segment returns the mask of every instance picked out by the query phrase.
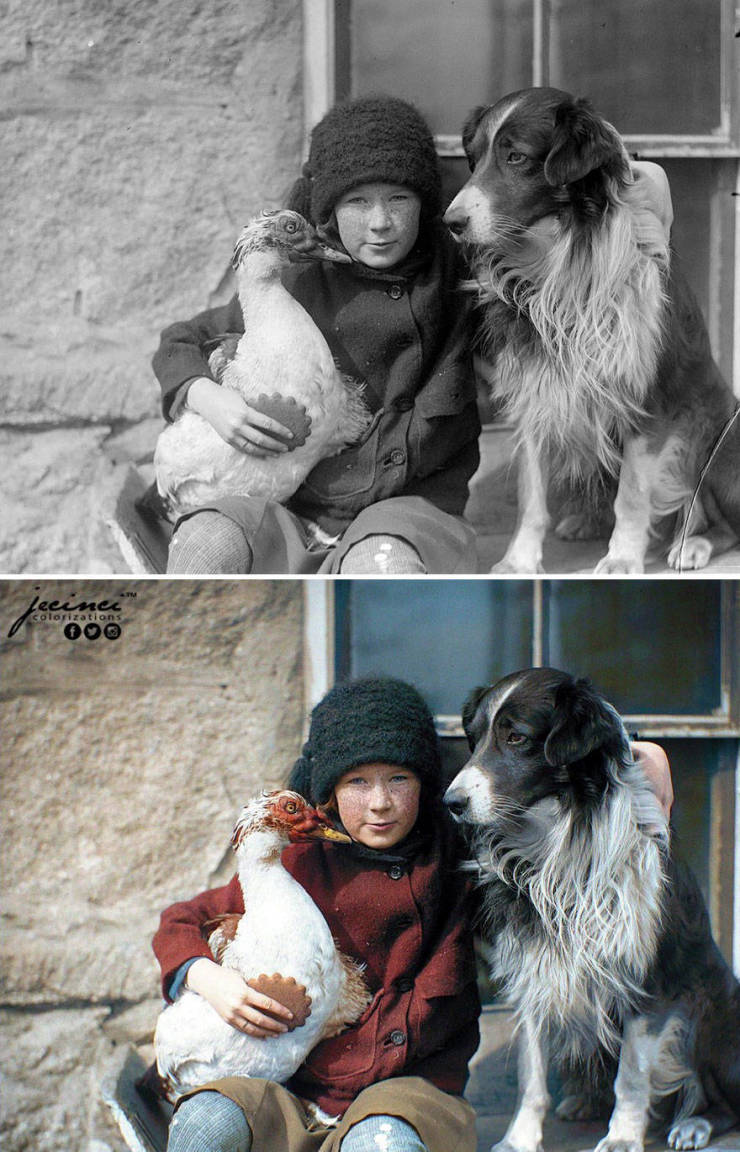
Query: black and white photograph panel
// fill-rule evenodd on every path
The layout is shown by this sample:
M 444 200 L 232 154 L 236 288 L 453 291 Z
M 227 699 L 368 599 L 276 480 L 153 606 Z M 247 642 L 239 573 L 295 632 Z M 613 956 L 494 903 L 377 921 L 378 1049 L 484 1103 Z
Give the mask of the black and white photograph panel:
M 5 238 L 2 366 L 3 528 L 0 567 L 4 574 L 172 575 L 670 575 L 740 573 L 740 370 L 737 210 L 740 115 L 737 18 L 731 0 L 451 0 L 140 0 L 127 6 L 110 0 L 10 0 L 1 10 Z
M 740 688 L 740 586 L 731 580 L 157 580 L 54 579 L 0 581 L 2 640 L 2 1063 L 5 1083 L 0 1133 L 6 1152 L 189 1152 L 451 1152 L 625 1152 L 740 1147 Z

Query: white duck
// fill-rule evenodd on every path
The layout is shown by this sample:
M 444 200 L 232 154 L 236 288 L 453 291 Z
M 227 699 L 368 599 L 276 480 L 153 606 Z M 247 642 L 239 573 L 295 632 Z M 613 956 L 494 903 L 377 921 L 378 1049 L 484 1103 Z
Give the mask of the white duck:
M 351 263 L 350 257 L 323 245 L 311 225 L 298 213 L 288 210 L 264 212 L 245 227 L 236 244 L 233 261 L 246 330 L 235 346 L 219 345 L 208 362 L 220 385 L 237 390 L 249 404 L 290 427 L 296 437 L 292 451 L 269 458 L 259 458 L 228 445 L 202 416 L 186 410 L 159 435 L 154 457 L 158 491 L 177 515 L 201 506 L 216 498 L 231 495 L 256 495 L 283 502 L 292 495 L 315 464 L 361 438 L 371 419 L 361 396 L 361 385 L 338 370 L 326 340 L 310 316 L 282 285 L 281 272 L 291 259 L 319 259 Z
M 280 791 L 258 797 L 242 809 L 231 840 L 237 854 L 238 874 L 244 896 L 245 912 L 237 921 L 235 932 L 215 930 L 209 941 L 215 958 L 263 990 L 266 977 L 276 976 L 268 993 L 280 1001 L 281 983 L 295 992 L 295 984 L 303 988 L 304 1021 L 293 1030 L 265 1039 L 252 1037 L 228 1024 L 202 996 L 186 988 L 159 1016 L 154 1040 L 158 1070 L 171 1100 L 206 1081 L 225 1076 L 255 1076 L 283 1082 L 293 1074 L 319 1040 L 342 1030 L 357 1019 L 371 999 L 359 965 L 339 952 L 324 917 L 302 885 L 287 872 L 280 859 L 285 843 L 310 837 L 349 842 L 348 836 L 331 828 L 322 816 L 294 791 Z

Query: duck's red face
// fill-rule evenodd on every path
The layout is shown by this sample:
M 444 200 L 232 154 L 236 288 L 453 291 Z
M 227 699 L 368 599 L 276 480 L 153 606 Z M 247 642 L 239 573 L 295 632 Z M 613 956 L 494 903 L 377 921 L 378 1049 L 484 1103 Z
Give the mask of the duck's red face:
M 350 837 L 334 829 L 325 817 L 314 808 L 298 793 L 288 790 L 281 790 L 262 796 L 244 808 L 236 825 L 231 843 L 236 849 L 246 835 L 261 830 L 273 830 L 281 833 L 292 842 L 316 838 L 345 843 L 351 842 Z
M 232 259 L 232 266 L 236 271 L 251 256 L 260 253 L 271 253 L 282 261 L 321 260 L 339 263 L 351 263 L 351 258 L 345 253 L 337 251 L 326 244 L 313 226 L 300 214 L 289 209 L 271 210 L 263 209 L 259 216 L 252 220 L 243 230 L 237 241 Z

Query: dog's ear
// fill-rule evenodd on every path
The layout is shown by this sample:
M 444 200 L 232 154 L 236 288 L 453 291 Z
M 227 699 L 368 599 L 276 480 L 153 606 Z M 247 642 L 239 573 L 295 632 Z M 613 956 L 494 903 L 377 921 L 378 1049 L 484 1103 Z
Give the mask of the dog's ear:
M 582 760 L 595 750 L 607 745 L 610 753 L 619 752 L 622 742 L 621 728 L 615 713 L 602 699 L 586 679 L 570 679 L 560 684 L 556 690 L 552 724 L 544 746 L 544 751 L 547 761 L 553 766 L 565 766 Z
M 472 109 L 465 120 L 462 130 L 462 144 L 470 166 L 472 170 L 473 162 L 470 152 L 473 138 L 484 115 L 488 111 L 488 106 L 480 105 Z
M 554 187 L 570 185 L 582 179 L 598 168 L 606 175 L 622 181 L 629 180 L 629 159 L 619 136 L 613 128 L 593 111 L 588 101 L 581 99 L 572 100 L 568 99 L 561 102 L 555 111 L 555 126 L 551 149 L 544 163 L 544 175 L 549 184 Z
M 481 701 L 489 689 L 487 686 L 473 688 L 463 705 L 461 714 L 462 724 L 469 745 L 472 751 L 474 747 L 474 741 L 472 737 L 471 729 L 472 723 L 479 705 Z
M 626 741 L 622 725 L 615 711 L 600 697 L 586 680 L 572 678 L 559 685 L 556 691 L 552 726 L 544 747 L 546 759 L 554 767 L 567 770 L 572 796 L 579 805 L 586 808 L 598 805 L 615 778 L 615 765 L 624 757 Z

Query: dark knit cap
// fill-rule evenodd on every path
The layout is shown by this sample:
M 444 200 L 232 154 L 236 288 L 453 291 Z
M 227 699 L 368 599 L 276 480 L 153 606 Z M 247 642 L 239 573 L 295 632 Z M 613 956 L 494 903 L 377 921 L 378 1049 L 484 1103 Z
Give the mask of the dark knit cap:
M 309 217 L 314 224 L 326 224 L 339 197 L 357 185 L 372 182 L 400 183 L 410 188 L 420 196 L 424 216 L 430 220 L 441 212 L 441 178 L 433 137 L 423 118 L 414 106 L 398 98 L 386 96 L 371 96 L 340 103 L 333 107 L 313 129 L 308 160 L 303 169 L 303 175 L 293 187 L 287 206 Z
M 428 797 L 438 796 L 442 783 L 439 745 L 433 718 L 425 702 L 414 687 L 400 680 L 384 677 L 357 680 L 336 686 L 313 708 L 308 738 L 301 756 L 294 765 L 287 785 L 315 804 L 326 803 L 340 777 L 349 770 L 364 764 L 384 763 L 412 769 L 419 777 Z

